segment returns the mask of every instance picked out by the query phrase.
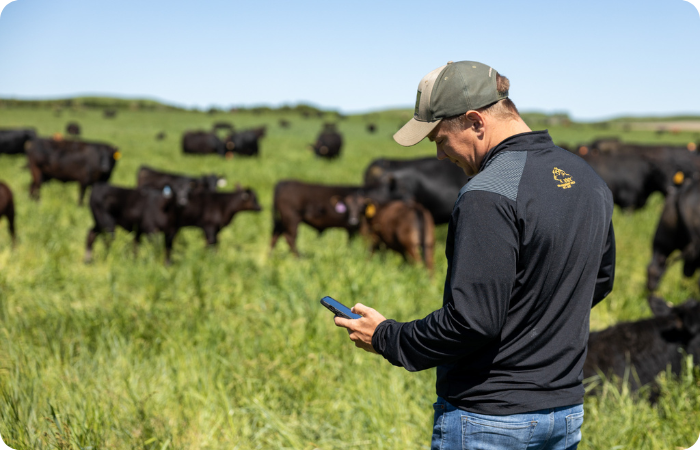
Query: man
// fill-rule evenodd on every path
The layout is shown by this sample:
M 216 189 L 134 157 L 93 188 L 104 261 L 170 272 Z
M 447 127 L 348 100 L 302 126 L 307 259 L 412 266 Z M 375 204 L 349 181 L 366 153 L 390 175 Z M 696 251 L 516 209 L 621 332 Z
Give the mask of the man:
M 493 448 L 576 449 L 583 419 L 582 371 L 588 338 L 590 309 L 608 295 L 613 285 L 615 254 L 611 192 L 584 160 L 554 145 L 547 131 L 531 132 L 508 97 L 509 81 L 489 66 L 464 60 L 439 67 L 420 80 L 414 117 L 393 137 L 400 145 L 411 146 L 427 137 L 437 145 L 437 158 L 451 160 L 473 178 L 459 192 L 449 224 L 446 249 L 448 263 L 442 307 L 421 320 L 404 323 L 388 320 L 373 309 L 357 303 L 352 310 L 363 317 L 357 320 L 335 319 L 336 325 L 347 328 L 356 346 L 383 356 L 393 364 L 414 371 L 437 367 L 435 418 L 432 449 Z

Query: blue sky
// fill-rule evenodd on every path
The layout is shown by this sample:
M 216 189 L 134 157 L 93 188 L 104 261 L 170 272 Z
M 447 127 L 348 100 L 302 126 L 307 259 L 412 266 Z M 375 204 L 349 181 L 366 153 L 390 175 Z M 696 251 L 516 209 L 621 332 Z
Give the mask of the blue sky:
M 598 119 L 622 115 L 700 113 L 700 12 L 684 0 L 584 1 L 576 0 L 397 2 L 264 1 L 96 0 L 18 0 L 6 6 L 0 17 L 0 97 L 51 98 L 88 94 L 154 98 L 185 106 L 275 105 L 306 102 L 351 113 L 394 107 L 412 107 L 419 80 L 428 72 L 450 60 L 476 60 L 490 65 L 511 79 L 511 97 L 521 110 L 565 111 L 580 119 Z

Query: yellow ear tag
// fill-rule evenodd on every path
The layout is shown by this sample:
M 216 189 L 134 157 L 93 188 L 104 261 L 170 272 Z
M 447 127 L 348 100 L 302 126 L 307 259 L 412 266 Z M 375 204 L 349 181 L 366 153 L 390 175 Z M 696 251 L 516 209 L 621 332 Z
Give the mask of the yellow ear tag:
M 114 160 L 117 161 L 121 159 L 122 155 L 121 153 L 117 151 L 113 155 Z
M 687 149 L 692 152 L 692 151 L 696 151 L 697 147 L 698 146 L 694 143 L 692 142 L 687 144 Z
M 373 205 L 375 204 L 370 204 L 366 207 L 365 214 L 366 217 L 371 219 L 376 213 L 376 207 Z
M 682 184 L 684 180 L 684 176 L 683 172 L 679 171 L 674 175 L 673 180 L 674 184 L 678 185 Z

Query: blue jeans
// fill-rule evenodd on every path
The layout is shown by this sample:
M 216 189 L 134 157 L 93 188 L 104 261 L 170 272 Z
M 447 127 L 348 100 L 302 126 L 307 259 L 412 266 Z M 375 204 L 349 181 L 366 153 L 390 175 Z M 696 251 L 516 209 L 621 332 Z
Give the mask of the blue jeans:
M 548 450 L 563 450 L 576 449 L 581 439 L 581 429 L 584 413 L 582 404 L 571 406 L 541 410 L 527 413 L 503 416 L 494 416 L 472 413 L 459 409 L 439 397 L 434 406 L 435 411 L 431 450 L 523 450 L 527 449 Z

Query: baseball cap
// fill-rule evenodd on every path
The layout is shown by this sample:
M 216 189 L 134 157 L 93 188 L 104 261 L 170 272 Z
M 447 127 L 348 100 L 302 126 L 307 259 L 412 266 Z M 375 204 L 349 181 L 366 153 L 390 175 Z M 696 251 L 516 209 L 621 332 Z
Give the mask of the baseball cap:
M 481 63 L 472 61 L 450 62 L 428 73 L 419 83 L 414 113 L 414 117 L 410 120 L 393 136 L 395 141 L 403 146 L 411 146 L 416 144 L 426 137 L 440 122 L 444 118 L 454 116 L 488 106 L 500 100 L 508 97 L 508 93 L 498 93 L 496 77 L 497 71 L 490 67 Z

